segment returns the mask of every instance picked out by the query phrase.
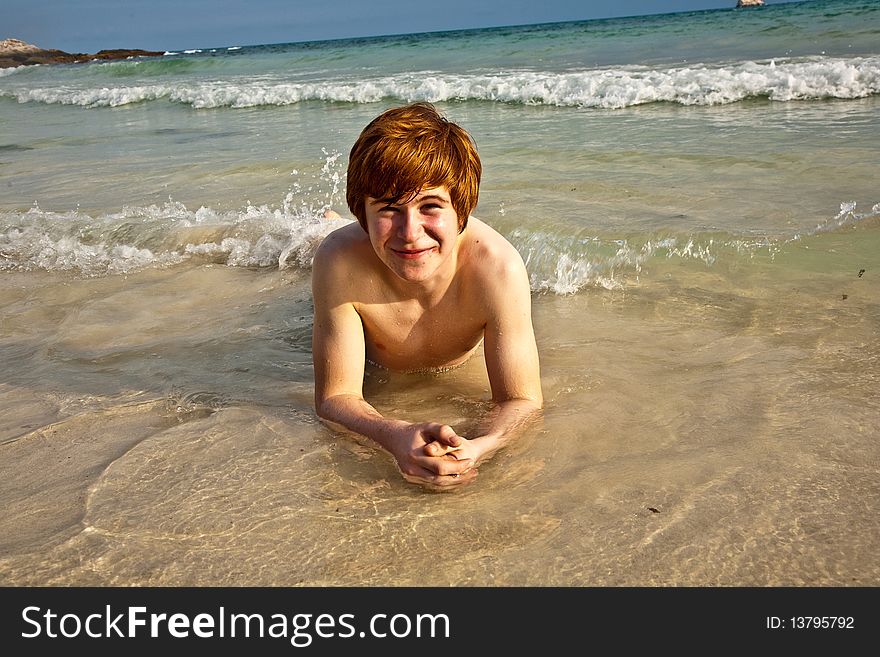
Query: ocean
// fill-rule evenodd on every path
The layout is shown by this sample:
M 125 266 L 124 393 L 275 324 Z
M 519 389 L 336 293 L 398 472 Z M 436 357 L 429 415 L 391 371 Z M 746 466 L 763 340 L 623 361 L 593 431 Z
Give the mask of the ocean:
M 880 183 L 880 4 L 866 0 L 810 0 L 763 7 L 305 43 L 195 47 L 152 59 L 0 69 L 0 502 L 0 585 L 193 586 L 880 586 Z M 324 235 L 351 220 L 345 204 L 346 156 L 360 130 L 384 108 L 427 100 L 474 135 L 485 170 L 476 215 L 505 235 L 524 257 L 530 278 L 546 409 L 532 430 L 482 466 L 476 482 L 446 495 L 404 482 L 388 454 L 318 422 L 312 404 L 310 259 Z M 448 422 L 466 436 L 491 399 L 482 358 L 443 374 L 369 373 L 364 394 L 379 410 L 394 417 Z M 341 212 L 343 220 L 323 219 L 326 207 Z

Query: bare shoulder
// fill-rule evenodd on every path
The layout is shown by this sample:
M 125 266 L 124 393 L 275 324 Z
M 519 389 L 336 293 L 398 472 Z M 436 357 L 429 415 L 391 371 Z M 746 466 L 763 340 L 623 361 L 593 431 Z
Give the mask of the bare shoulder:
M 322 276 L 329 275 L 335 272 L 340 273 L 362 266 L 370 248 L 369 239 L 365 231 L 355 222 L 336 229 L 325 236 L 316 250 L 313 260 L 313 275 Z
M 315 253 L 312 265 L 312 288 L 327 293 L 339 294 L 350 286 L 351 281 L 357 278 L 357 272 L 363 268 L 368 260 L 370 249 L 369 239 L 359 224 L 355 222 L 336 229 L 329 233 L 322 241 Z
M 528 278 L 522 257 L 515 247 L 502 235 L 489 225 L 471 216 L 468 222 L 468 246 L 470 259 L 477 271 L 480 278 L 485 278 L 504 284 L 521 283 Z
M 365 232 L 356 221 L 331 231 L 324 237 L 315 254 L 315 260 L 323 263 L 350 252 L 355 251 L 368 243 L 368 238 Z

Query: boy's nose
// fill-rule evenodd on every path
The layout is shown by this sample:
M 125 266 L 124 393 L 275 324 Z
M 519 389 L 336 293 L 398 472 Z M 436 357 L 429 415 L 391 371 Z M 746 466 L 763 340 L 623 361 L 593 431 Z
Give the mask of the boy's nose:
M 415 243 L 421 235 L 422 231 L 422 227 L 421 218 L 417 208 L 407 209 L 401 213 L 401 218 L 398 230 L 399 237 L 409 243 Z

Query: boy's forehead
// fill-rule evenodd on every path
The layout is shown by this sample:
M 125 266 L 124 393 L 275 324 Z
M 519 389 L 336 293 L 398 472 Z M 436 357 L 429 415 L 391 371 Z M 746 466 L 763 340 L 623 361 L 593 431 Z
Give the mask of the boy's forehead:
M 429 197 L 434 197 L 449 201 L 451 200 L 451 196 L 446 186 L 441 186 L 437 187 L 425 187 L 414 191 L 410 193 L 405 193 L 400 195 L 396 195 L 389 193 L 376 197 L 370 196 L 366 197 L 368 202 L 407 202 L 417 201 Z

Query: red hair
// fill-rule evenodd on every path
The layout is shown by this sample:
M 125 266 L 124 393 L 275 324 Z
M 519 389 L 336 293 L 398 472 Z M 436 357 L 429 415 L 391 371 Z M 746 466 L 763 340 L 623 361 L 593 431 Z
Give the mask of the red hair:
M 477 204 L 482 167 L 474 141 L 464 129 L 444 118 L 432 104 L 420 102 L 387 110 L 371 121 L 364 129 L 351 149 L 348 163 L 346 200 L 350 210 L 366 231 L 366 197 L 389 200 L 394 203 L 405 202 L 425 188 L 445 186 L 449 192 L 452 204 L 458 218 L 459 232 L 464 231 L 469 215 Z

